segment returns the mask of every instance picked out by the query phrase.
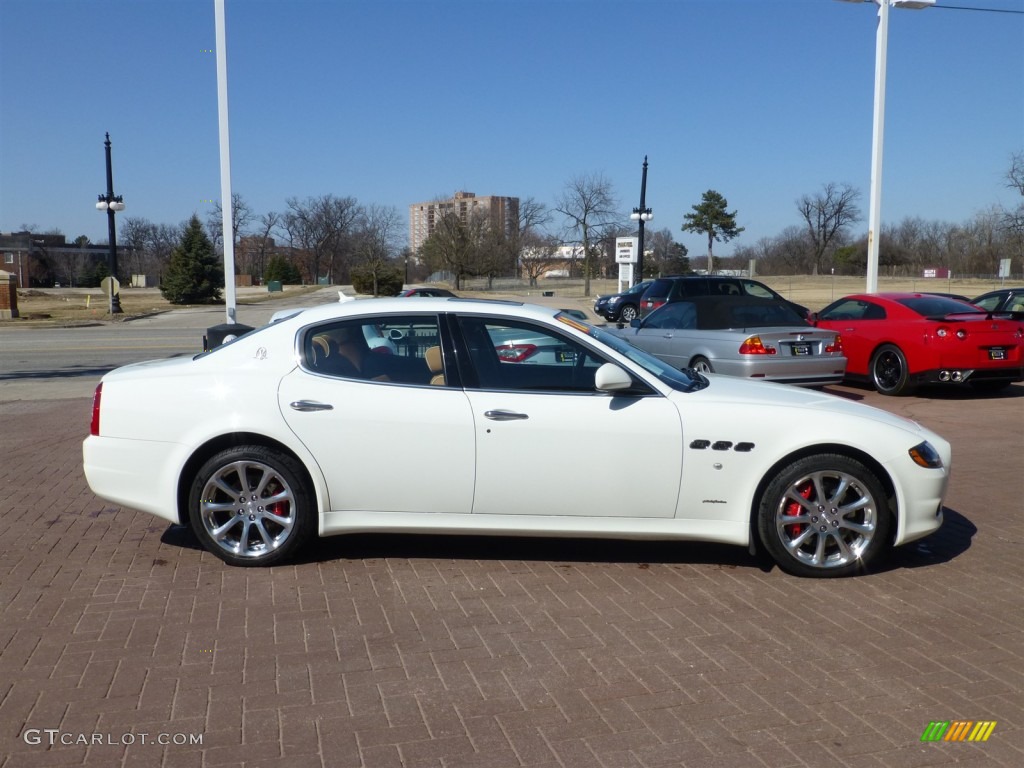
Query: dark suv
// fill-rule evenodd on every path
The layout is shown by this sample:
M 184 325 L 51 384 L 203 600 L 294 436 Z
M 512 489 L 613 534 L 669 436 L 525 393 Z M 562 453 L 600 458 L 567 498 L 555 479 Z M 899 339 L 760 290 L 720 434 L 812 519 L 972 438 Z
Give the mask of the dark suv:
M 685 276 L 673 276 L 655 279 L 644 293 L 640 303 L 640 315 L 645 316 L 662 305 L 691 296 L 722 295 L 750 296 L 761 298 L 771 298 L 786 302 L 804 318 L 808 316 L 810 310 L 803 306 L 789 301 L 764 284 L 749 278 L 722 276 L 689 275 Z
M 646 290 L 651 284 L 653 280 L 645 280 L 619 293 L 607 295 L 598 296 L 594 304 L 594 313 L 612 322 L 620 321 L 626 324 L 639 315 L 639 307 L 642 296 Z

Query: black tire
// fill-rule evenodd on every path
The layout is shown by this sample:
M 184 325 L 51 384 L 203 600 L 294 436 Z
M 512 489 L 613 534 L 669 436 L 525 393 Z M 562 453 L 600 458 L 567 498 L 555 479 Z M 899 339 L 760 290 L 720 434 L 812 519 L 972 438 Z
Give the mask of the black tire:
M 714 369 L 709 360 L 702 356 L 697 356 L 690 362 L 690 368 L 694 369 L 701 373 L 714 373 Z
M 890 396 L 911 395 L 917 387 L 910 382 L 909 368 L 905 355 L 896 345 L 886 344 L 876 350 L 871 360 L 869 373 L 873 387 L 881 394 Z
M 638 308 L 634 305 L 630 304 L 625 304 L 620 308 L 619 317 L 619 321 L 628 325 L 631 321 L 639 316 Z
M 781 470 L 767 486 L 759 502 L 757 523 L 758 535 L 766 550 L 782 570 L 797 576 L 826 578 L 848 576 L 864 572 L 890 547 L 891 514 L 883 487 L 874 473 L 859 461 L 837 454 L 823 454 L 799 459 Z
M 268 566 L 278 564 L 290 558 L 315 530 L 315 498 L 303 467 L 294 458 L 263 446 L 239 446 L 222 451 L 207 460 L 195 475 L 188 498 L 189 520 L 195 534 L 206 549 L 229 564 L 239 566 Z

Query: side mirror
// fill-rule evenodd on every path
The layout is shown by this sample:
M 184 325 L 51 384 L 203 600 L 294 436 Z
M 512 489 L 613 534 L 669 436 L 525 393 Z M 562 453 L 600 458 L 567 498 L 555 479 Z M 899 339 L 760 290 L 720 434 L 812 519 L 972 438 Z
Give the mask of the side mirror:
M 817 321 L 818 317 L 817 312 L 809 312 L 806 318 L 806 322 L 811 323 L 809 324 L 815 325 Z
M 634 317 L 630 322 L 630 328 L 639 328 L 642 324 L 642 320 L 638 317 Z
M 599 367 L 595 373 L 595 388 L 599 391 L 612 393 L 630 389 L 633 384 L 632 380 L 628 373 L 618 366 L 612 363 L 605 363 Z

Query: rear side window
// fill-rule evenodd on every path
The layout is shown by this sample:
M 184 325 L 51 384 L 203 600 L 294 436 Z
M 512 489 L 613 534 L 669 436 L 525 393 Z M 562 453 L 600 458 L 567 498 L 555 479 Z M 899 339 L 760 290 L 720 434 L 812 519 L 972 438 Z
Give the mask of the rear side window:
M 763 284 L 752 280 L 741 280 L 740 283 L 746 295 L 762 298 L 769 298 L 780 299 L 782 297 Z
M 843 299 L 824 309 L 819 315 L 819 319 L 828 321 L 845 320 L 860 320 L 885 319 L 886 315 L 884 308 L 879 305 L 856 299 Z
M 701 278 L 688 278 L 684 279 L 676 280 L 673 290 L 672 297 L 674 299 L 686 296 L 701 296 L 709 294 L 709 284 L 707 279 Z
M 444 375 L 437 316 L 390 316 L 354 318 L 316 326 L 306 331 L 302 346 L 304 367 L 322 375 L 368 381 L 426 385 L 443 383 Z

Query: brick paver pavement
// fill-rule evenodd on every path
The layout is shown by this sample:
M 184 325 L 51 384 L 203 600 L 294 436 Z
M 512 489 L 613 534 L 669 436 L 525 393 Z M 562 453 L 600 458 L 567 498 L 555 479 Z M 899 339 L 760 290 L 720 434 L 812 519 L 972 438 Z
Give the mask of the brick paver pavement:
M 0 766 L 332 767 L 483 768 L 620 768 L 666 766 L 855 768 L 1024 765 L 1024 509 L 1020 481 L 1024 385 L 998 397 L 930 396 L 889 400 L 852 387 L 835 390 L 921 420 L 953 441 L 956 460 L 945 526 L 939 533 L 900 552 L 880 574 L 839 581 L 800 580 L 761 567 L 740 548 L 689 544 L 430 537 L 360 536 L 316 542 L 299 564 L 266 570 L 231 568 L 199 550 L 189 533 L 92 497 L 81 474 L 80 444 L 89 423 L 89 400 L 2 402 L 0 486 Z M 985 743 L 921 743 L 924 727 L 936 720 L 994 720 L 997 726 Z

